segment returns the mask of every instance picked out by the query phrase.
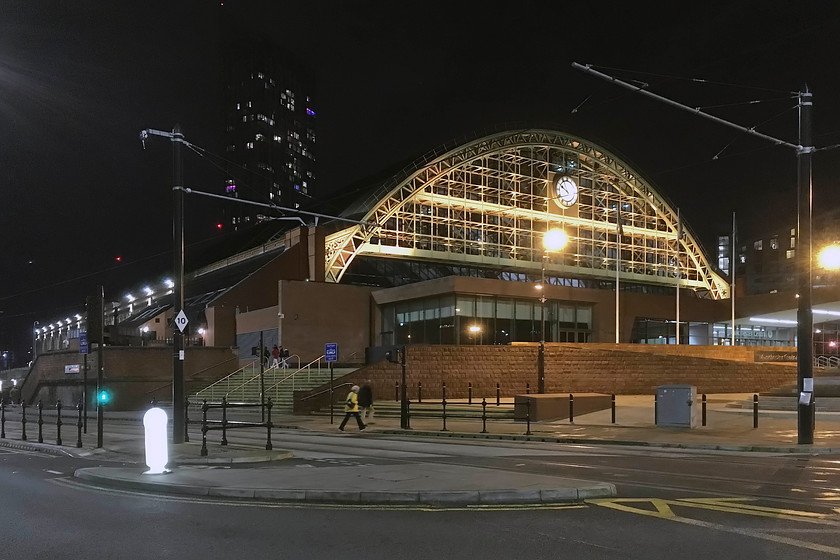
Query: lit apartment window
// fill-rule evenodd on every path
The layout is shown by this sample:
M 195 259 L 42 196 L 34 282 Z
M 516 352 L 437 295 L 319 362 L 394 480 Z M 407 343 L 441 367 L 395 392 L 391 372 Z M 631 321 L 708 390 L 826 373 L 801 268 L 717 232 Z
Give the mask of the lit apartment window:
M 786 257 L 787 259 L 791 259 L 794 258 L 795 254 L 795 250 L 787 250 L 786 253 Z
M 758 240 L 754 242 L 754 249 L 758 251 L 761 251 L 763 248 L 763 240 Z
M 774 250 L 778 249 L 778 237 L 772 237 L 770 240 L 770 247 L 773 251 Z
M 252 142 L 248 142 L 246 146 L 247 149 L 253 149 L 254 147 L 254 143 Z
M 791 249 L 795 248 L 795 244 L 796 239 L 795 237 L 791 237 L 790 240 L 790 245 Z

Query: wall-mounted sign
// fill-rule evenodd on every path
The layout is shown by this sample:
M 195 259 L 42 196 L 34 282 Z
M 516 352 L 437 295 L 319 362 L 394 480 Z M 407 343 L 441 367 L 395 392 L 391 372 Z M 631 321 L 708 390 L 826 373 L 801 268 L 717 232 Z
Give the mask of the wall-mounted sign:
M 76 374 L 80 373 L 80 365 L 78 364 L 71 364 L 69 365 L 65 365 L 64 368 L 64 373 L 67 374 Z

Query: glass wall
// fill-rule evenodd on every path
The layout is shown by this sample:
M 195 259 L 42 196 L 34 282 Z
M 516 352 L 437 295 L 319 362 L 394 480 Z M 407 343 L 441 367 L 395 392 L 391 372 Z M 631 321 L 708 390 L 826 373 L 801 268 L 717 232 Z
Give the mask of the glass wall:
M 513 342 L 538 342 L 542 331 L 541 306 L 540 301 L 480 295 L 457 294 L 439 297 L 433 297 L 387 305 L 383 307 L 381 345 L 414 343 L 467 345 L 474 344 L 509 344 Z M 549 342 L 590 342 L 592 338 L 592 306 L 568 302 L 546 301 L 545 340 Z

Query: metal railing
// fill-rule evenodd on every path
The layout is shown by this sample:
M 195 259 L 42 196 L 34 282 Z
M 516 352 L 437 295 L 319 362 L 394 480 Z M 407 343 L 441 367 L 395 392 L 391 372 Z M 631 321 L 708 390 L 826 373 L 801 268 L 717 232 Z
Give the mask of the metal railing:
M 828 367 L 832 368 L 836 367 L 840 367 L 840 356 L 815 356 L 814 361 L 814 367 Z
M 291 389 L 293 393 L 296 388 L 295 384 L 297 378 L 305 372 L 307 382 L 311 382 L 312 369 L 317 369 L 319 376 L 322 369 L 322 362 L 325 358 L 325 354 L 301 367 L 298 355 L 298 369 L 290 373 L 281 379 L 273 382 L 271 385 L 267 386 L 265 392 L 272 395 L 276 400 L 279 396 L 280 387 L 285 382 L 291 379 Z
M 219 380 L 196 393 L 194 398 L 213 400 L 222 398 L 246 400 L 251 397 L 257 396 L 264 392 L 264 396 L 271 395 L 274 400 L 278 400 L 281 386 L 291 379 L 291 391 L 295 390 L 297 381 L 305 375 L 307 382 L 311 382 L 313 370 L 317 370 L 317 374 L 326 369 L 323 365 L 325 356 L 321 356 L 302 366 L 299 355 L 293 355 L 285 358 L 279 365 L 265 369 L 261 375 L 256 361 Z M 284 368 L 283 364 L 295 364 L 295 360 L 298 367 Z
M 220 391 L 219 397 L 228 395 L 232 389 L 240 386 L 239 377 L 245 378 L 247 374 L 253 373 L 254 369 L 258 371 L 258 361 L 255 360 L 229 374 L 197 392 L 195 398 L 206 398 L 210 400 Z M 259 379 L 260 376 L 258 372 L 255 379 Z M 247 382 L 254 379 L 254 377 L 251 377 Z

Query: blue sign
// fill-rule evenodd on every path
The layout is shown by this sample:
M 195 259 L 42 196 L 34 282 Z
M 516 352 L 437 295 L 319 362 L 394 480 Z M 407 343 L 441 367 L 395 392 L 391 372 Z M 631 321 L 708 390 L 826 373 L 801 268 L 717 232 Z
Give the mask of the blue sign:
M 325 358 L 327 362 L 333 362 L 338 360 L 338 343 L 326 343 L 325 348 Z
M 89 354 L 88 346 L 87 331 L 80 331 L 79 336 L 79 353 L 84 354 Z

